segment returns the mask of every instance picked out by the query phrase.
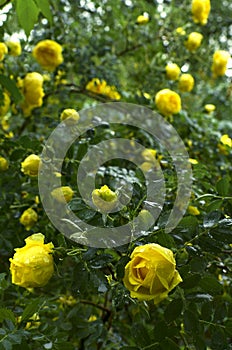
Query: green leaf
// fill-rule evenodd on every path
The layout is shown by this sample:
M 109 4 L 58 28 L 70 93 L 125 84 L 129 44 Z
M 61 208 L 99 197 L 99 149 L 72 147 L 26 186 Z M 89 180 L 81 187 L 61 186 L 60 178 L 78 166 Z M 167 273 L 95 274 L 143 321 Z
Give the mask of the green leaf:
M 216 187 L 218 194 L 222 196 L 227 196 L 229 192 L 230 186 L 230 178 L 227 176 L 224 177 L 217 182 Z
M 13 98 L 14 102 L 17 103 L 22 100 L 22 95 L 19 90 L 17 86 L 16 85 L 15 81 L 6 76 L 1 74 L 0 77 L 0 84 L 10 93 L 12 98 Z
M 222 293 L 223 289 L 223 287 L 216 278 L 209 276 L 203 276 L 199 284 L 202 289 L 203 290 L 208 293 L 212 295 L 217 294 L 218 294 Z
M 21 322 L 26 321 L 28 321 L 32 315 L 38 311 L 43 303 L 43 300 L 39 299 L 35 299 L 35 300 L 28 304 L 24 310 L 22 315 Z
M 197 273 L 195 274 L 193 274 L 188 277 L 181 283 L 181 287 L 185 289 L 188 289 L 193 288 L 198 285 L 201 277 L 201 275 Z
M 25 32 L 28 37 L 30 33 L 38 19 L 39 9 L 35 3 L 34 0 L 17 0 L 16 7 L 16 11 L 19 23 L 21 25 Z
M 47 0 L 35 0 L 36 3 L 41 12 L 48 20 L 51 25 L 52 22 L 52 14 L 50 8 L 49 1 Z
M 171 322 L 175 320 L 181 314 L 183 307 L 183 303 L 182 299 L 174 299 L 167 307 L 164 313 L 165 318 L 167 322 Z
M 0 322 L 3 322 L 3 320 L 7 320 L 5 319 L 12 321 L 15 325 L 16 321 L 16 320 L 13 312 L 9 309 L 5 308 L 1 308 L 0 311 Z
M 179 346 L 172 340 L 169 338 L 167 338 L 163 340 L 161 344 L 161 348 L 164 350 L 179 350 Z
M 185 331 L 190 333 L 194 332 L 194 333 L 198 331 L 199 323 L 198 317 L 195 312 L 194 312 L 190 310 L 186 310 L 184 314 L 184 329 L 187 330 Z
M 12 344 L 6 339 L 5 338 L 2 342 L 2 343 L 4 350 L 12 350 Z

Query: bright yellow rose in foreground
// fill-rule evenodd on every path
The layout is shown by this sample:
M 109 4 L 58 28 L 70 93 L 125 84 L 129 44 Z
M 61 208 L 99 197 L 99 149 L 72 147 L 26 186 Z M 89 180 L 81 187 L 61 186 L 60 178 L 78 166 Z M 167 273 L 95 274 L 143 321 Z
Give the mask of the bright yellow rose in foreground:
M 64 186 L 56 188 L 51 192 L 52 197 L 56 199 L 57 201 L 61 203 L 70 202 L 72 198 L 74 193 L 72 189 L 68 186 Z
M 26 288 L 42 287 L 42 286 L 46 285 L 49 280 L 52 276 L 54 271 L 54 266 L 52 254 L 53 247 L 54 247 L 52 243 L 44 244 L 44 235 L 40 233 L 32 235 L 25 239 L 26 245 L 21 248 L 16 248 L 14 256 L 10 260 L 10 269 L 12 276 L 12 283 L 20 286 Z
M 197 50 L 200 46 L 203 39 L 203 35 L 201 33 L 195 32 L 191 32 L 188 37 L 186 42 L 185 43 L 186 48 L 191 52 L 193 52 Z
M 21 171 L 26 175 L 33 176 L 37 176 L 38 174 L 39 167 L 40 161 L 40 157 L 34 154 L 32 154 L 27 157 L 26 158 L 21 164 Z
M 102 212 L 109 212 L 113 210 L 116 207 L 117 203 L 117 194 L 111 190 L 110 189 L 107 185 L 105 185 L 98 189 L 93 190 L 92 195 L 92 200 L 95 206 Z
M 189 92 L 193 89 L 194 85 L 194 77 L 193 79 L 192 75 L 185 73 L 187 74 L 182 74 L 178 82 L 178 87 L 180 91 L 185 92 Z
M 199 24 L 204 25 L 207 23 L 209 14 L 211 9 L 210 0 L 192 0 L 192 13 L 194 22 Z
M 155 305 L 168 296 L 168 293 L 178 285 L 183 280 L 176 269 L 176 263 L 172 251 L 157 244 L 152 243 L 141 246 L 135 248 L 131 255 L 131 259 L 125 267 L 125 275 L 123 281 L 125 286 L 130 292 L 131 297 L 141 300 L 154 300 Z
M 213 76 L 216 77 L 225 75 L 225 74 L 227 67 L 228 60 L 230 59 L 230 55 L 229 52 L 222 50 L 218 50 L 217 52 L 216 50 L 213 56 L 213 63 L 211 68 L 213 73 Z
M 25 226 L 26 230 L 30 230 L 35 224 L 38 220 L 38 216 L 36 212 L 36 211 L 31 208 L 29 208 L 23 212 L 19 220 L 22 225 Z
M 177 64 L 173 63 L 170 63 L 166 65 L 165 69 L 166 71 L 166 75 L 169 80 L 175 80 L 173 81 L 177 80 L 181 72 L 180 68 Z
M 32 53 L 35 58 L 40 65 L 44 68 L 50 71 L 52 71 L 63 62 L 62 50 L 62 46 L 56 42 L 52 40 L 43 40 L 38 43 L 34 48 Z
M 163 89 L 158 92 L 155 97 L 155 103 L 159 111 L 165 116 L 171 116 L 172 114 L 176 114 L 180 112 L 181 108 L 181 99 L 179 95 L 175 92 L 169 89 Z
M 0 43 L 0 62 L 3 61 L 3 60 L 5 56 L 8 52 L 8 49 L 5 43 L 1 42 Z

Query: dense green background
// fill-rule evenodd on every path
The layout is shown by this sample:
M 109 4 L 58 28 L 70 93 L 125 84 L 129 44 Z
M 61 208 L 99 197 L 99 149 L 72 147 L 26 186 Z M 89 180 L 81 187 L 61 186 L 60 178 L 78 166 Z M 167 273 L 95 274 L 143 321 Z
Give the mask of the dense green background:
M 230 342 L 232 336 L 231 271 L 232 196 L 231 177 L 232 149 L 228 147 L 226 154 L 220 152 L 218 145 L 223 134 L 229 134 L 232 138 L 232 88 L 230 78 L 224 77 L 213 80 L 211 76 L 212 53 L 217 49 L 229 50 L 232 46 L 231 32 L 232 18 L 232 6 L 230 1 L 211 1 L 212 8 L 208 23 L 205 27 L 194 24 L 191 17 L 191 1 L 144 1 L 84 1 L 15 0 L 0 2 L 3 12 L 5 3 L 12 4 L 0 29 L 1 42 L 5 40 L 7 34 L 19 33 L 23 52 L 19 57 L 7 56 L 1 65 L 0 84 L 10 92 L 12 103 L 8 116 L 13 138 L 7 138 L 7 132 L 0 129 L 0 154 L 9 160 L 9 170 L 0 173 L 0 228 L 0 307 L 0 349 L 30 349 L 147 350 L 204 349 L 221 350 L 232 349 Z M 104 79 L 111 85 L 115 85 L 122 96 L 121 101 L 144 105 L 156 111 L 153 98 L 159 90 L 167 87 L 177 91 L 177 84 L 166 80 L 164 69 L 168 61 L 174 61 L 194 76 L 195 86 L 193 92 L 181 94 L 183 109 L 172 122 L 185 143 L 191 158 L 197 159 L 199 164 L 193 165 L 193 192 L 190 204 L 200 209 L 200 215 L 194 216 L 187 213 L 178 226 L 169 235 L 163 231 L 175 198 L 176 178 L 171 159 L 165 150 L 159 150 L 164 157 L 163 172 L 166 180 L 167 194 L 164 209 L 156 225 L 156 230 L 151 230 L 148 235 L 129 245 L 112 249 L 95 249 L 77 245 L 67 239 L 51 225 L 41 205 L 34 202 L 38 191 L 37 180 L 24 176 L 20 171 L 21 161 L 31 153 L 40 154 L 44 141 L 59 122 L 60 112 L 65 108 L 82 109 L 108 100 L 104 96 L 95 95 L 85 90 L 86 83 L 94 77 Z M 173 250 L 183 282 L 157 307 L 151 302 L 141 302 L 131 299 L 122 282 L 125 266 L 135 245 L 152 242 L 158 243 Z M 46 287 L 31 292 L 11 284 L 9 269 L 9 259 L 13 254 L 15 247 L 21 247 L 29 234 L 43 232 L 47 242 L 52 241 L 56 249 L 55 254 L 56 272 Z M 53 39 L 63 45 L 64 63 L 44 82 L 45 97 L 43 106 L 33 111 L 32 117 L 25 118 L 20 108 L 20 96 L 16 87 L 17 77 L 24 77 L 27 72 L 34 71 L 46 74 L 33 58 L 31 52 L 34 45 L 42 39 Z M 89 146 L 110 137 L 110 130 L 103 126 L 84 136 L 82 142 L 71 148 L 64 164 L 62 182 L 75 190 L 75 197 L 69 206 L 82 218 L 91 223 L 101 224 L 101 215 L 83 205 L 76 187 L 76 173 L 78 162 L 86 152 Z M 113 161 L 100 169 L 97 178 L 97 185 L 108 184 L 114 191 L 117 178 L 123 176 L 134 185 L 134 201 L 123 211 L 113 217 L 113 226 L 125 222 L 135 214 L 144 190 L 144 177 L 131 163 Z M 177 36 L 175 29 L 182 25 L 187 33 L 199 31 L 205 36 L 202 45 L 195 53 L 190 54 L 184 47 L 185 37 Z M 149 136 L 137 130 L 125 130 L 122 126 L 115 130 L 119 136 L 139 140 L 146 148 L 158 147 Z M 19 218 L 23 211 L 32 206 L 40 216 L 38 222 L 28 233 L 19 222 Z M 142 26 L 136 25 L 136 17 L 144 12 L 149 13 L 150 22 Z M 26 327 L 27 322 L 36 311 L 40 316 L 40 324 L 30 328 Z M 216 111 L 210 115 L 204 112 L 205 103 L 216 104 Z M 67 84 L 57 84 L 57 73 L 58 69 L 62 71 Z M 145 92 L 151 95 L 151 100 L 144 97 Z M 71 295 L 74 299 L 72 304 L 67 297 Z M 96 319 L 92 322 L 89 317 L 95 315 Z

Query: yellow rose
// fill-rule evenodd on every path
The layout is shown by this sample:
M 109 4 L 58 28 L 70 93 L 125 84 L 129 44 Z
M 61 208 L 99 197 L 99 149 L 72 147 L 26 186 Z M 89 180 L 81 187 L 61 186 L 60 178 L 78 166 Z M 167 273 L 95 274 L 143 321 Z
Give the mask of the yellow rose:
M 54 271 L 54 266 L 52 254 L 53 247 L 54 247 L 52 243 L 44 244 L 44 235 L 40 233 L 32 235 L 25 239 L 26 245 L 21 248 L 16 248 L 13 258 L 10 258 L 10 269 L 12 276 L 12 283 L 20 286 L 26 288 L 42 287 L 42 286 L 46 285 L 49 280 L 52 276 Z
M 232 148 L 232 139 L 227 135 L 229 134 L 225 134 L 221 136 L 220 141 L 222 144 L 228 146 Z
M 158 109 L 164 116 L 171 116 L 172 114 L 176 114 L 180 112 L 181 108 L 181 99 L 179 95 L 175 92 L 169 89 L 163 89 L 158 92 L 155 97 L 155 102 Z
M 63 121 L 65 120 L 66 121 L 71 124 L 74 123 L 74 124 L 78 121 L 80 117 L 78 112 L 74 109 L 64 109 L 61 114 L 60 116 L 60 120 Z
M 34 226 L 38 219 L 38 216 L 36 212 L 31 208 L 29 208 L 23 212 L 19 220 L 22 225 L 25 226 L 26 230 L 29 230 Z
M 109 86 L 105 80 L 100 80 L 97 78 L 93 78 L 86 86 L 86 90 L 93 92 L 93 93 L 103 95 L 108 97 L 111 99 L 115 100 L 119 100 L 121 99 L 121 95 L 117 91 L 115 86 Z
M 178 82 L 178 87 L 180 91 L 185 92 L 189 92 L 193 89 L 194 85 L 194 78 L 189 74 L 182 74 Z
M 30 154 L 21 164 L 21 171 L 26 175 L 33 176 L 37 176 L 38 174 L 39 167 L 40 161 L 40 157 L 34 154 Z
M 5 56 L 5 54 L 6 54 L 8 53 L 8 49 L 5 43 L 1 42 L 0 43 L 0 62 L 3 61 L 3 60 Z
M 6 115 L 9 109 L 11 101 L 9 95 L 5 92 L 3 92 L 3 99 L 0 104 L 0 117 Z
M 166 75 L 169 80 L 177 80 L 179 76 L 181 71 L 178 65 L 174 63 L 170 63 L 168 64 L 167 64 L 165 68 L 166 72 Z
M 195 32 L 191 32 L 188 37 L 186 42 L 185 43 L 186 48 L 191 52 L 194 52 L 200 46 L 203 39 L 203 35 L 201 33 Z
M 168 293 L 178 285 L 183 280 L 176 269 L 176 263 L 172 251 L 157 244 L 152 243 L 141 246 L 135 248 L 131 255 L 131 259 L 125 267 L 125 274 L 123 280 L 125 286 L 130 292 L 131 298 L 137 298 L 140 300 L 154 300 L 155 305 L 168 296 Z
M 146 15 L 139 15 L 137 18 L 136 23 L 140 25 L 141 25 L 145 24 L 149 22 L 149 17 L 148 15 L 144 16 Z
M 204 25 L 207 23 L 209 14 L 211 9 L 210 0 L 192 0 L 192 11 L 193 19 L 195 23 L 201 23 L 199 24 Z
M 228 60 L 230 59 L 230 55 L 229 52 L 222 50 L 218 50 L 217 52 L 216 50 L 213 56 L 213 63 L 211 68 L 213 73 L 214 78 L 215 77 L 222 76 L 225 74 L 227 66 Z
M 9 41 L 6 43 L 8 48 L 9 48 L 9 54 L 13 56 L 17 56 L 21 55 L 21 53 L 22 51 L 20 42 Z
M 24 101 L 22 105 L 23 113 L 24 111 L 25 116 L 29 116 L 34 108 L 42 106 L 43 102 L 44 93 L 43 88 L 43 76 L 40 74 L 36 72 L 30 72 L 32 73 L 27 73 L 23 81 L 19 81 L 24 97 Z
M 209 113 L 213 112 L 216 108 L 217 107 L 213 104 L 206 104 L 204 107 L 205 111 L 208 113 Z
M 0 157 L 0 171 L 6 171 L 8 169 L 9 165 L 8 160 L 5 158 L 1 156 Z
M 63 62 L 62 50 L 62 46 L 56 42 L 52 40 L 43 40 L 38 43 L 34 48 L 32 53 L 35 58 L 40 65 L 44 68 L 50 71 L 52 71 Z
M 109 212 L 113 210 L 116 207 L 117 203 L 117 194 L 111 190 L 109 188 L 106 184 L 99 189 L 97 189 L 93 190 L 92 195 L 92 200 L 95 206 L 102 212 Z
M 52 197 L 56 199 L 57 201 L 61 203 L 70 202 L 73 197 L 74 192 L 73 191 L 69 186 L 64 186 L 56 188 L 51 192 Z

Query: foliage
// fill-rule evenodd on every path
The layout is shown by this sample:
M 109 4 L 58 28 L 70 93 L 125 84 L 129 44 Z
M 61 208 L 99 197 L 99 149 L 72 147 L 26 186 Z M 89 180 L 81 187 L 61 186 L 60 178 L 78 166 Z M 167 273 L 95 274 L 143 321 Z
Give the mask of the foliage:
M 11 35 L 18 33 L 23 53 L 18 57 L 6 55 L 0 66 L 1 105 L 5 102 L 3 92 L 8 91 L 11 101 L 10 110 L 0 118 L 0 156 L 8 160 L 9 168 L 0 172 L 0 223 L 1 227 L 0 242 L 0 349 L 9 350 L 13 349 L 117 350 L 172 350 L 176 349 L 217 350 L 231 349 L 232 325 L 231 235 L 232 229 L 232 147 L 219 141 L 225 133 L 232 139 L 232 91 L 229 75 L 213 79 L 211 69 L 213 53 L 217 50 L 231 50 L 231 29 L 232 7 L 230 1 L 211 1 L 211 12 L 206 26 L 193 23 L 190 0 L 154 0 L 120 1 L 106 0 L 80 1 L 16 0 L 12 2 L 0 0 L 0 6 L 7 15 L 0 32 L 2 42 L 8 41 Z M 155 225 L 143 236 L 126 246 L 106 249 L 99 249 L 78 245 L 57 231 L 47 217 L 39 198 L 37 177 L 29 177 L 21 172 L 21 162 L 31 154 L 40 154 L 47 138 L 60 121 L 60 114 L 66 108 L 79 110 L 110 101 L 109 96 L 88 91 L 85 86 L 94 78 L 105 80 L 108 86 L 114 86 L 121 95 L 121 101 L 142 105 L 157 111 L 154 99 L 159 90 L 167 88 L 178 92 L 182 101 L 182 110 L 170 121 L 184 142 L 193 164 L 193 185 L 190 205 L 198 209 L 199 216 L 189 210 L 171 234 L 164 230 L 176 196 L 176 175 L 170 155 L 155 142 L 150 135 L 136 128 L 127 129 L 122 125 L 102 125 L 87 133 L 69 149 L 62 168 L 62 185 L 71 187 L 75 193 L 68 206 L 83 220 L 93 225 L 119 226 L 127 222 L 142 209 L 145 181 L 141 170 L 125 160 L 115 159 L 101 166 L 96 177 L 96 189 L 106 184 L 116 192 L 120 178 L 133 185 L 133 200 L 121 211 L 105 218 L 83 202 L 76 184 L 76 175 L 80 161 L 91 146 L 114 135 L 140 142 L 147 148 L 156 149 L 162 157 L 160 164 L 165 179 L 166 195 L 164 208 Z M 134 248 L 145 243 L 157 243 L 173 251 L 179 272 L 183 280 L 160 304 L 132 299 L 123 284 L 124 269 Z M 46 286 L 29 290 L 11 284 L 9 261 L 16 247 L 23 247 L 25 237 L 38 232 L 44 233 L 47 242 L 54 243 L 55 274 Z M 43 75 L 43 106 L 34 109 L 26 118 L 22 110 L 23 94 L 18 82 L 29 72 L 37 72 Z M 40 67 L 32 55 L 32 49 L 40 40 L 52 39 L 62 45 L 64 62 L 51 73 Z M 194 77 L 195 84 L 192 92 L 179 92 L 177 82 L 167 79 L 165 68 L 170 61 Z M 28 232 L 20 222 L 20 217 L 27 208 L 35 209 L 39 219 Z M 203 35 L 202 45 L 194 52 L 189 52 L 184 45 L 187 35 L 195 31 Z M 146 11 L 150 20 L 140 26 L 135 19 Z M 209 113 L 204 110 L 204 104 L 216 105 L 215 111 Z M 187 34 L 181 35 L 175 30 L 181 26 Z

